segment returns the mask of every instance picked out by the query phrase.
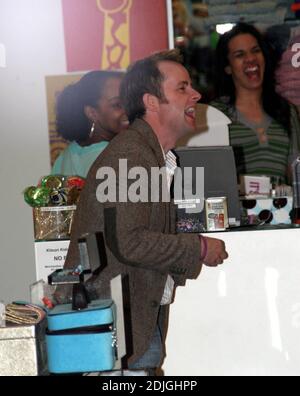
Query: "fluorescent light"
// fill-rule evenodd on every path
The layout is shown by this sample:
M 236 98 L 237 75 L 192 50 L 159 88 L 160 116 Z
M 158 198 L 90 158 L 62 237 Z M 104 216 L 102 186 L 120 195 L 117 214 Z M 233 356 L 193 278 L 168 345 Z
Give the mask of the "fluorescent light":
M 225 24 L 220 24 L 216 25 L 216 31 L 220 34 L 222 35 L 223 34 L 231 30 L 232 30 L 235 25 L 236 24 L 227 23 Z

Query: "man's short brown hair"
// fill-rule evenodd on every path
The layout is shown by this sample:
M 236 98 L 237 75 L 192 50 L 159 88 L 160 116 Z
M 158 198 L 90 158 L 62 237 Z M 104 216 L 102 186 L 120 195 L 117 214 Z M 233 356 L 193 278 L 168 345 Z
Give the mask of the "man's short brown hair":
M 143 101 L 144 94 L 148 93 L 154 95 L 162 101 L 166 100 L 161 85 L 165 77 L 159 69 L 158 64 L 161 62 L 168 61 L 182 64 L 182 58 L 178 50 L 169 50 L 167 51 L 157 52 L 146 58 L 140 60 L 136 62 L 129 67 L 121 85 L 121 89 L 120 93 L 122 102 L 130 122 L 132 122 L 137 118 L 142 118 L 145 114 L 146 110 Z

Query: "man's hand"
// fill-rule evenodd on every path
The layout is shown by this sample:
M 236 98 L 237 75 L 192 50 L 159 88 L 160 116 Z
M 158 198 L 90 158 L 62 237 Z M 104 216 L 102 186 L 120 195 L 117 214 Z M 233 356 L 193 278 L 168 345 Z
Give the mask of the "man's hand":
M 228 253 L 226 252 L 225 243 L 221 240 L 213 238 L 208 237 L 204 237 L 206 241 L 207 245 L 207 252 L 203 260 L 203 263 L 208 266 L 215 267 L 223 263 L 224 260 L 228 258 Z M 201 245 L 203 249 L 203 244 L 206 243 L 202 240 L 203 236 L 201 239 Z

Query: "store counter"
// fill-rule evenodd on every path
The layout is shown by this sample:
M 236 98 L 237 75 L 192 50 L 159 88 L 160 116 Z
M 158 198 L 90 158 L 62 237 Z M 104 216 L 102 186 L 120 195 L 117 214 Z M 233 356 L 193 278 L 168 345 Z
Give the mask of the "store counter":
M 218 233 L 208 235 L 224 240 L 230 257 L 221 267 L 211 268 L 204 266 L 198 279 L 187 281 L 186 286 L 177 288 L 175 302 L 171 305 L 169 327 L 166 343 L 167 354 L 163 367 L 165 375 L 177 376 L 182 375 L 204 376 L 233 375 L 300 375 L 300 229 L 286 226 L 269 226 L 262 231 L 261 229 Z

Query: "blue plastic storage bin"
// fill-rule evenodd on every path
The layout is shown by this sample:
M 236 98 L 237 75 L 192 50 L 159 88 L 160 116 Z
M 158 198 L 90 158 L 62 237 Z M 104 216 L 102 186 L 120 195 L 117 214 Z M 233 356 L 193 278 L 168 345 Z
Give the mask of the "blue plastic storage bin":
M 116 358 L 115 315 L 115 306 L 112 300 L 95 300 L 84 309 L 79 311 L 72 310 L 71 304 L 65 304 L 59 305 L 49 312 L 48 317 L 48 327 L 46 335 L 47 350 L 48 356 L 48 368 L 51 373 L 68 373 L 91 372 L 112 370 L 115 364 Z

